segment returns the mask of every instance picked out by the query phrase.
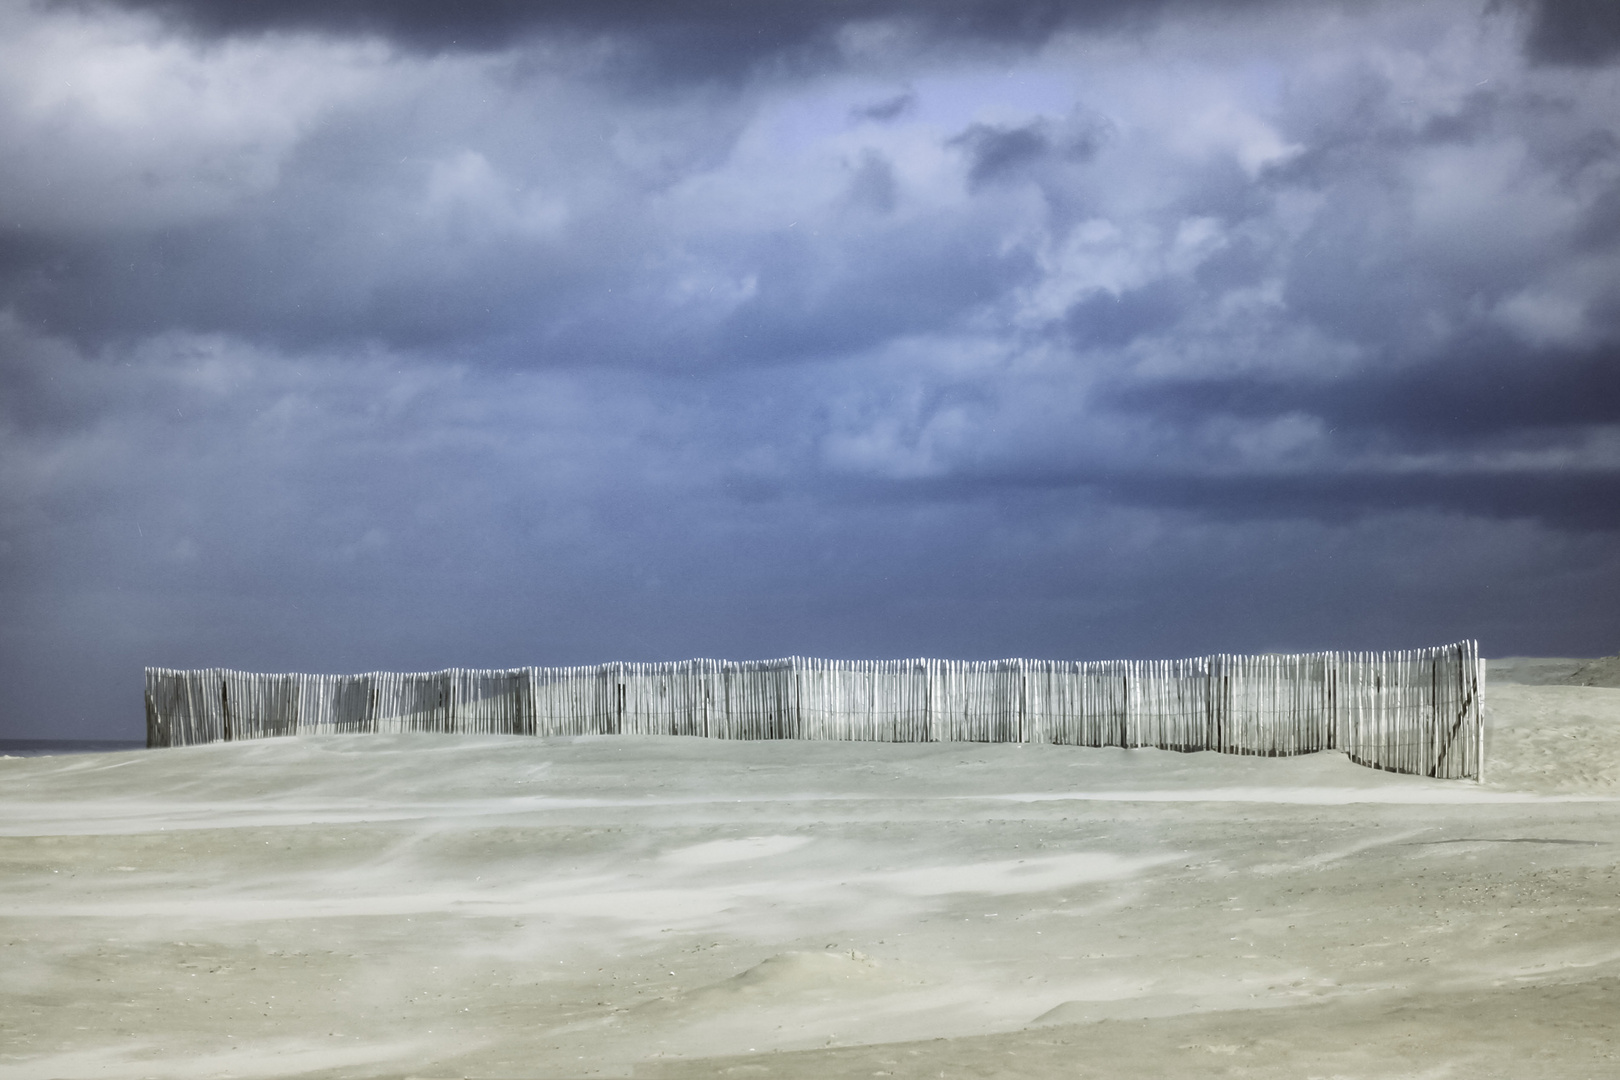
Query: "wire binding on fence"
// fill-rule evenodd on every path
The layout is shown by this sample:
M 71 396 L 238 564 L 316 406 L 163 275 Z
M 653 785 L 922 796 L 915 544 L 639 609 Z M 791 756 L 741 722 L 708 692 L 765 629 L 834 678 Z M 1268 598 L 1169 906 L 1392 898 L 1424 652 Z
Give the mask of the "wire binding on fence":
M 161 747 L 298 734 L 377 732 L 489 733 L 526 735 L 647 734 L 743 739 L 1029 742 L 1280 756 L 1337 749 L 1369 767 L 1435 777 L 1481 779 L 1483 770 L 1482 667 L 1474 640 L 1402 652 L 1226 655 L 1163 661 L 840 661 L 803 658 L 740 662 L 714 660 L 355 675 L 255 674 L 222 669 L 146 669 L 147 745 Z

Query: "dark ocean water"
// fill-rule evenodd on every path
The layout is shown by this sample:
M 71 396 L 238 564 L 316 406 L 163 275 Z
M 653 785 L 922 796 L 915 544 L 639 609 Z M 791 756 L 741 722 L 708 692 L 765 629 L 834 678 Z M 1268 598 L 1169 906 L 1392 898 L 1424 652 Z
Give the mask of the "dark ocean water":
M 0 739 L 0 756 L 25 757 L 124 751 L 145 748 L 144 740 L 74 740 Z

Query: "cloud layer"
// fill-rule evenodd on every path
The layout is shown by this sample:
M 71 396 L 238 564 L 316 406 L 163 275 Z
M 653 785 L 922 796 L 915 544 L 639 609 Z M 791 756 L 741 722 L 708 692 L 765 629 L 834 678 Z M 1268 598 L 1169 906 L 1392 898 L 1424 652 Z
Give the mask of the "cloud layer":
M 1602 3 L 902 4 L 674 5 L 550 4 L 57 3 L 0 13 L 0 588 L 9 612 L 0 667 L 17 691 L 0 734 L 138 731 L 141 665 L 350 670 L 730 655 L 1164 656 L 1223 649 L 1394 647 L 1471 635 L 1490 652 L 1608 653 L 1619 645 L 1620 519 L 1620 32 Z

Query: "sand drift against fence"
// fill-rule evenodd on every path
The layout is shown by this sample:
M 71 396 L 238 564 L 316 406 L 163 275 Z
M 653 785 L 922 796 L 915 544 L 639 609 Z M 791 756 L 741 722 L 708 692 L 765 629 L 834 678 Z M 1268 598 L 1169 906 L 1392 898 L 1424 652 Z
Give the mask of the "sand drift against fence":
M 150 668 L 145 672 L 148 746 L 161 747 L 299 734 L 441 732 L 548 736 L 598 734 L 679 735 L 737 739 L 801 739 L 906 742 L 1026 742 L 1279 756 L 1340 749 L 1365 766 L 1432 777 L 1481 779 L 1483 757 L 1482 670 L 1475 641 L 1409 651 L 1206 656 L 1168 661 L 835 661 L 803 658 L 742 662 L 713 660 L 335 676 Z

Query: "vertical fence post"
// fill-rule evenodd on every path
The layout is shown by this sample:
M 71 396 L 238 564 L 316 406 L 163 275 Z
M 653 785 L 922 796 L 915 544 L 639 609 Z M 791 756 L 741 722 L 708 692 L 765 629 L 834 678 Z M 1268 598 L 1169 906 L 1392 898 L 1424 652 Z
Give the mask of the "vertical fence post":
M 425 731 L 551 735 L 661 733 L 733 738 L 1049 742 L 1088 746 L 1142 746 L 1274 756 L 1338 749 L 1370 768 L 1483 781 L 1486 750 L 1482 703 L 1486 671 L 1475 640 L 1442 647 L 1398 652 L 1239 656 L 1220 654 L 1180 661 L 825 661 L 799 657 L 743 663 L 703 660 L 656 664 L 616 663 L 591 667 L 445 671 L 412 675 L 377 673 L 359 676 L 267 675 L 224 670 L 146 669 L 144 700 L 149 748 L 292 734 Z

